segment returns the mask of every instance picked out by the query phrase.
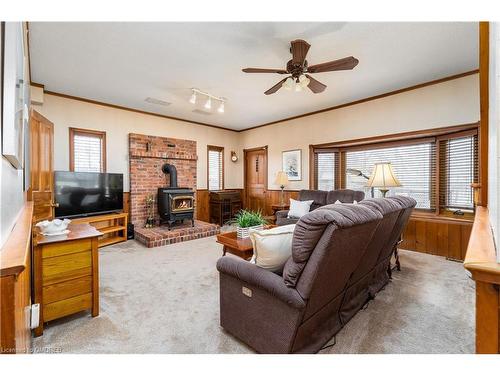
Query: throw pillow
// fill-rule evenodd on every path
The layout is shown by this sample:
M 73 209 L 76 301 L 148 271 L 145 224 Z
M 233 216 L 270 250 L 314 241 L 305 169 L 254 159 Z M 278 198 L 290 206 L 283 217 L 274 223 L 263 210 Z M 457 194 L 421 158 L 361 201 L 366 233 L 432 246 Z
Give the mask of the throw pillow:
M 286 262 L 291 255 L 292 241 L 295 224 L 287 225 L 265 230 L 250 230 L 250 237 L 253 247 L 254 254 L 250 262 L 255 264 L 260 267 L 273 272 L 281 272 Z
M 314 201 L 315 200 L 300 201 L 292 199 L 290 199 L 290 206 L 288 214 L 288 218 L 299 218 L 308 213 L 310 210 L 311 205 Z

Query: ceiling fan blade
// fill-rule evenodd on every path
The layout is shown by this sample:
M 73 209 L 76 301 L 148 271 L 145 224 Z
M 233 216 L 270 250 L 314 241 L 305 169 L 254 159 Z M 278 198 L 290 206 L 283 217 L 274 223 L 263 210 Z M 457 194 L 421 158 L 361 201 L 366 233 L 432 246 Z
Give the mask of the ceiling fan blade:
M 292 63 L 294 64 L 298 64 L 303 65 L 305 59 L 307 54 L 310 47 L 310 44 L 303 40 L 298 39 L 291 42 Z
M 256 68 L 245 68 L 241 70 L 246 73 L 271 73 L 286 74 L 287 72 L 286 70 L 280 69 L 276 69 Z
M 263 93 L 266 93 L 264 94 L 268 95 L 272 94 L 276 92 L 281 88 L 283 83 L 285 82 L 288 77 L 286 78 L 285 78 L 280 81 L 272 87 Z
M 360 61 L 352 56 L 333 61 L 323 63 L 310 66 L 306 69 L 310 73 L 316 73 L 332 71 L 345 70 L 350 70 L 354 68 Z
M 323 92 L 326 88 L 327 86 L 318 81 L 311 76 L 307 74 L 304 75 L 310 80 L 308 87 L 313 93 L 319 93 Z

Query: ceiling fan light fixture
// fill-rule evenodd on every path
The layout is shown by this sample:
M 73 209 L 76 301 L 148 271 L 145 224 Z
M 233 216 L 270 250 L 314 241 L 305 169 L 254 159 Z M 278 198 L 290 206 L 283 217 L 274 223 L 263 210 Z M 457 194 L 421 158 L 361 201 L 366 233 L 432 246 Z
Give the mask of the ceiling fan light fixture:
M 288 77 L 283 84 L 282 87 L 288 90 L 292 90 L 293 87 L 294 89 L 294 85 L 295 83 L 292 77 Z
M 210 110 L 212 106 L 211 103 L 211 99 L 209 96 L 204 106 L 204 108 Z
M 309 85 L 310 81 L 310 79 L 308 78 L 303 74 L 299 76 L 299 82 L 300 86 L 304 89 Z

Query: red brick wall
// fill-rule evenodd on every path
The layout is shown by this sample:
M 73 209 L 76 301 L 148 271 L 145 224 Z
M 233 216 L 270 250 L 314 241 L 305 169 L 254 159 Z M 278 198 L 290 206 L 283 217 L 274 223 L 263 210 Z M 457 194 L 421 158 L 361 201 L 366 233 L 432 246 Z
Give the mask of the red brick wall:
M 156 219 L 158 220 L 156 201 L 157 188 L 169 186 L 169 176 L 164 174 L 161 170 L 162 164 L 167 163 L 174 165 L 177 169 L 178 186 L 196 189 L 197 162 L 196 147 L 196 141 L 143 135 L 130 133 L 129 138 L 130 200 L 131 222 L 138 227 L 144 226 L 147 215 L 145 201 L 147 195 L 153 194 L 155 198 L 154 210 Z M 151 145 L 150 150 L 146 151 L 148 141 Z

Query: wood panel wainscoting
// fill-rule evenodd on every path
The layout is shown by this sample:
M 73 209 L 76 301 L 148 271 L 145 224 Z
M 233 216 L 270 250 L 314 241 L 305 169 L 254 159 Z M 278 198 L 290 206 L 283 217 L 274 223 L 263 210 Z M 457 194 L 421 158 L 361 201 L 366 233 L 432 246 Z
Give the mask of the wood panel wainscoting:
M 31 300 L 31 246 L 33 207 L 33 202 L 26 202 L 22 212 L 13 230 L 0 251 L 0 298 L 1 314 L 0 318 L 1 328 L 1 337 L 0 354 L 28 353 L 31 346 L 30 314 Z
M 402 236 L 403 243 L 398 247 L 402 249 L 420 252 L 434 255 L 443 256 L 449 259 L 461 261 L 464 260 L 473 224 L 473 220 L 446 218 L 430 215 L 421 215 L 414 213 L 411 217 L 405 230 Z
M 281 190 L 275 190 L 267 189 L 265 197 L 265 208 L 264 213 L 266 216 L 270 216 L 274 214 L 272 207 L 272 205 L 276 205 L 280 203 Z M 284 190 L 284 196 L 283 200 L 285 204 L 289 204 L 289 199 L 298 199 L 299 191 L 295 190 Z
M 497 262 L 495 244 L 490 221 L 489 220 L 489 213 L 487 207 L 479 207 L 478 206 L 464 263 L 464 267 L 471 272 L 472 276 L 476 283 L 476 353 L 481 354 L 496 354 L 500 353 L 500 263 Z

